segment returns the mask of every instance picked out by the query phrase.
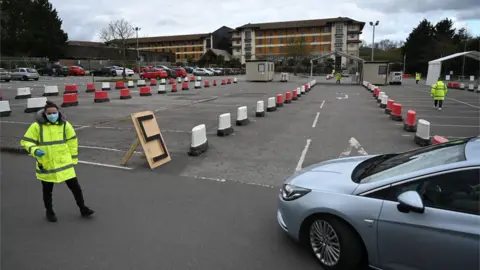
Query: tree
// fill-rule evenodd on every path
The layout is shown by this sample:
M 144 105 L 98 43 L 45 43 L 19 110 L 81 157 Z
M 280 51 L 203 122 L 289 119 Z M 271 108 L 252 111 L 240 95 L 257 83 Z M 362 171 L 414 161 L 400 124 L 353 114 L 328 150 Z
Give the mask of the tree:
M 135 32 L 134 28 L 129 22 L 124 19 L 118 19 L 120 20 L 111 21 L 106 28 L 101 29 L 100 34 L 100 38 L 104 43 L 114 44 L 123 51 L 124 60 L 123 69 L 122 75 L 124 79 L 126 78 L 125 67 L 126 62 L 127 58 L 127 40 L 133 37 Z
M 216 61 L 216 65 L 219 67 L 223 67 L 225 63 L 225 57 L 222 55 L 217 55 Z
M 308 50 L 306 41 L 304 37 L 302 37 L 295 39 L 296 38 L 291 38 L 289 43 L 287 44 L 286 49 L 286 55 L 291 59 L 290 63 L 296 67 L 294 70 L 294 75 L 296 75 L 298 70 L 301 59 L 309 55 L 309 51 Z
M 407 59 L 406 69 L 412 73 L 419 72 L 423 74 L 427 74 L 428 65 L 428 61 L 434 59 L 432 47 L 433 49 L 435 46 L 435 40 L 434 42 L 435 31 L 434 26 L 428 21 L 424 18 L 413 30 L 408 36 L 404 45 L 402 48 L 402 55 L 407 55 Z
M 0 34 L 1 54 L 12 56 L 25 56 L 46 57 L 52 60 L 57 60 L 61 55 L 69 36 L 62 30 L 62 21 L 58 16 L 57 12 L 48 0 L 0 0 L 1 12 L 0 21 L 1 25 Z
M 396 48 L 399 47 L 399 42 L 394 41 L 387 39 L 385 39 L 380 41 L 375 44 L 375 49 L 383 50 L 384 51 L 388 51 Z

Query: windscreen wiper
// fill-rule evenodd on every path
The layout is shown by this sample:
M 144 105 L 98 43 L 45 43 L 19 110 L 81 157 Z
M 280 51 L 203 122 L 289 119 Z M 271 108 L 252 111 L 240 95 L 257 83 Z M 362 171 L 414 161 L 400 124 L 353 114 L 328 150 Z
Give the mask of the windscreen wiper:
M 363 172 L 359 175 L 359 179 L 365 178 L 365 177 L 369 176 L 371 172 L 381 164 L 387 160 L 393 157 L 392 155 L 385 155 L 381 157 L 380 157 L 365 168 Z M 395 154 L 394 156 L 396 156 Z

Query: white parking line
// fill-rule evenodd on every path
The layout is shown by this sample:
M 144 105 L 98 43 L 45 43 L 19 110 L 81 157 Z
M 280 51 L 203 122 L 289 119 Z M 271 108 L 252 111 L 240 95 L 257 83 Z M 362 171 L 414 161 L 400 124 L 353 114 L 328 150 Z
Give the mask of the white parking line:
M 480 106 L 476 106 L 472 104 L 465 102 L 452 98 L 451 98 L 447 96 L 448 97 L 444 97 L 447 99 L 452 100 L 457 102 L 471 107 L 480 109 Z M 412 87 L 406 86 L 404 86 L 418 92 L 429 93 L 429 91 L 418 90 Z
M 118 152 L 127 152 L 124 150 L 112 148 L 101 147 L 95 146 L 91 146 L 79 145 L 79 148 L 91 149 L 107 151 Z M 142 152 L 135 151 L 134 154 L 142 154 Z
M 312 125 L 312 128 L 315 128 L 320 114 L 320 112 L 317 112 L 317 113 Z
M 302 170 L 303 163 L 309 148 L 311 141 L 311 139 L 307 139 L 306 142 L 305 148 L 303 150 L 300 157 L 295 170 L 297 172 L 301 170 Z
M 322 109 L 325 103 L 325 100 L 323 100 L 320 106 L 320 109 Z
M 120 169 L 127 170 L 131 170 L 134 168 L 120 166 L 107 164 L 94 162 L 85 161 L 79 160 L 78 163 L 82 164 L 98 166 L 105 167 Z

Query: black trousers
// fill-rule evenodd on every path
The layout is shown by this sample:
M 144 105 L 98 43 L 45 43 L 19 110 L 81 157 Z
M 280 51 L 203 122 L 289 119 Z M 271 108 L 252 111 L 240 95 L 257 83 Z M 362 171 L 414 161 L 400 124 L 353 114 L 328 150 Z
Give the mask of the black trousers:
M 65 181 L 65 182 L 67 186 L 71 191 L 75 199 L 77 206 L 82 210 L 85 206 L 84 201 L 83 194 L 82 190 L 77 178 L 76 177 Z M 53 211 L 53 204 L 52 195 L 53 191 L 54 183 L 51 182 L 41 181 L 42 185 L 43 197 L 44 204 L 47 211 Z
M 416 80 L 416 84 L 418 84 L 419 80 Z
M 434 106 L 437 107 L 437 104 L 439 108 L 442 108 L 443 102 L 443 100 L 434 100 Z

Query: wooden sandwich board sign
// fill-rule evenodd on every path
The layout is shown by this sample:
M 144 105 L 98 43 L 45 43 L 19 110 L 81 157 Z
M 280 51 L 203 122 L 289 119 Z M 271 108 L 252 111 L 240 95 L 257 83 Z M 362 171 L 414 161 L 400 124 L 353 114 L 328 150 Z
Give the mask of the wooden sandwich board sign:
M 144 151 L 145 156 L 151 169 L 153 169 L 171 161 L 171 158 L 157 122 L 153 111 L 145 111 L 131 114 L 131 117 L 137 133 L 137 137 L 126 154 L 121 161 L 121 165 L 125 165 L 135 151 L 138 146 L 141 145 Z

